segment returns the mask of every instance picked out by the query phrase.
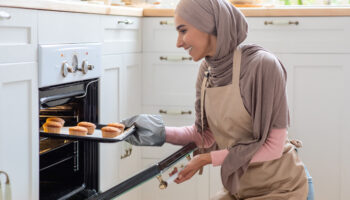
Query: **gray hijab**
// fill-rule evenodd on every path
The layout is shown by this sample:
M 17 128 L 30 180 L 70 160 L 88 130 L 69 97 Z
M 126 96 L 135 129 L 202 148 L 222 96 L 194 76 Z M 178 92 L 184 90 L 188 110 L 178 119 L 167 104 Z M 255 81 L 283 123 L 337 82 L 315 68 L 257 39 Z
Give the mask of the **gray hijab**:
M 226 0 L 181 0 L 177 6 L 175 13 L 187 22 L 201 31 L 217 36 L 216 51 L 214 56 L 205 58 L 206 63 L 211 67 L 209 80 L 211 86 L 218 86 L 231 82 L 232 74 L 233 54 L 236 47 L 246 39 L 248 30 L 248 25 L 246 20 L 242 13 Z M 200 104 L 199 102 L 195 104 L 197 112 L 196 113 L 196 126 L 198 131 L 201 132 L 201 121 Z M 204 127 L 204 131 L 208 126 L 205 118 Z
M 286 128 L 289 123 L 288 105 L 287 105 L 285 89 L 286 79 L 286 72 L 283 66 L 276 57 L 259 46 L 255 45 L 241 45 L 242 53 L 242 58 L 240 80 L 240 88 L 243 102 L 247 110 L 251 115 L 253 124 L 253 133 L 255 140 L 248 144 L 237 144 L 229 149 L 229 153 L 222 164 L 221 173 L 222 182 L 225 188 L 232 194 L 238 193 L 239 188 L 239 179 L 244 174 L 248 167 L 250 161 L 253 156 L 264 143 L 271 128 Z M 216 54 L 212 57 L 206 57 L 202 63 L 198 75 L 196 87 L 196 100 L 195 104 L 196 116 L 195 126 L 199 132 L 205 131 L 208 127 L 205 112 L 201 113 L 200 97 L 201 86 L 205 71 L 209 70 L 209 87 L 217 87 L 226 85 L 232 83 L 232 76 L 233 54 L 237 46 L 241 44 L 247 37 L 248 27 L 247 22 L 242 13 L 226 0 L 181 0 L 177 6 L 175 14 L 201 31 L 217 36 Z M 204 118 L 203 127 L 202 131 L 201 114 L 203 114 Z M 273 88 L 273 93 L 265 91 L 271 91 Z

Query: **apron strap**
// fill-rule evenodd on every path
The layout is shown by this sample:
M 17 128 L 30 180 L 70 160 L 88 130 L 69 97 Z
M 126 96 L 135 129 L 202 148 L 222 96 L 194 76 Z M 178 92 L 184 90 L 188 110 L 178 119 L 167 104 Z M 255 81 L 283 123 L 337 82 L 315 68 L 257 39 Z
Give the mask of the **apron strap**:
M 208 71 L 205 71 L 205 73 L 201 88 L 201 103 L 200 101 L 201 107 L 201 131 L 203 134 L 204 126 L 204 104 L 205 92 L 207 85 L 207 84 L 209 73 Z M 204 147 L 203 145 L 202 148 Z
M 238 46 L 235 50 L 234 52 L 233 61 L 232 79 L 232 83 L 235 88 L 239 88 L 240 71 L 241 65 L 241 57 L 242 53 L 241 50 L 241 46 Z

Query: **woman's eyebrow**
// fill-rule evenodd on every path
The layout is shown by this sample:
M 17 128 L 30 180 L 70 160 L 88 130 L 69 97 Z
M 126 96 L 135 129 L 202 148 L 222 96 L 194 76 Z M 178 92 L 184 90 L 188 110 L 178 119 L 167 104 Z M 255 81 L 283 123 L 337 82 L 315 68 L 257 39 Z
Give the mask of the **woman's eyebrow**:
M 186 25 L 182 24 L 180 24 L 180 25 L 176 27 L 176 30 L 178 30 Z

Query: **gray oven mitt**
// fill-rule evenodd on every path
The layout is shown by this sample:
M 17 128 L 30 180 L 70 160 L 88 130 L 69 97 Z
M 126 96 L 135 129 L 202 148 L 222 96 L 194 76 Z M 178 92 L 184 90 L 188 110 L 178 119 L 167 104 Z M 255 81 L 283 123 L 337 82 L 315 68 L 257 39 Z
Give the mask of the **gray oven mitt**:
M 133 145 L 140 146 L 162 146 L 165 142 L 165 127 L 162 119 L 160 115 L 159 115 L 140 114 L 127 119 L 122 120 L 121 123 L 122 123 L 127 127 L 131 127 L 129 126 L 135 125 L 136 129 L 134 133 L 125 140 L 129 143 Z

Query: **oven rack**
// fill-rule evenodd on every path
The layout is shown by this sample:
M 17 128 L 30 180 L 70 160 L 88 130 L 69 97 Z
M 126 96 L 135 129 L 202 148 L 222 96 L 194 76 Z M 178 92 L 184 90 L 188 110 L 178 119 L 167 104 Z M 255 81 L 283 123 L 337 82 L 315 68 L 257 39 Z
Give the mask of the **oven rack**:
M 96 128 L 94 134 L 90 135 L 82 136 L 73 135 L 69 135 L 68 131 L 69 127 L 62 127 L 61 132 L 62 133 L 51 133 L 45 132 L 44 133 L 42 129 L 40 129 L 40 136 L 43 137 L 55 138 L 66 139 L 84 141 L 93 141 L 101 143 L 113 143 L 123 141 L 131 135 L 133 134 L 136 129 L 137 128 L 133 125 L 129 127 L 125 128 L 124 132 L 120 135 L 117 136 L 113 138 L 106 138 L 102 137 L 102 135 L 101 128 L 108 125 L 99 124 L 95 124 Z

